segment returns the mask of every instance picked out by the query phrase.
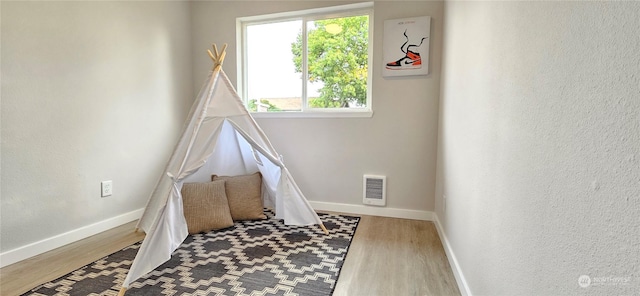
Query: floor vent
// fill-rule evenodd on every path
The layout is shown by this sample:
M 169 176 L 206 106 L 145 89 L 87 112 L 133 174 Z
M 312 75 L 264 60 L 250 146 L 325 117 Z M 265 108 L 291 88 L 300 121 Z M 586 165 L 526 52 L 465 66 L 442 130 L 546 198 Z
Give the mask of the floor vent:
M 386 205 L 386 176 L 368 175 L 363 175 L 363 204 L 369 205 L 384 206 Z

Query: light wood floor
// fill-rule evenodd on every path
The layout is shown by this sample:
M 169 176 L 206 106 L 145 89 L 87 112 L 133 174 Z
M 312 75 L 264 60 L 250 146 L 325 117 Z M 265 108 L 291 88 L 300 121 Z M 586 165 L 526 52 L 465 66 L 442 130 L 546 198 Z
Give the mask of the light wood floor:
M 363 295 L 371 296 L 380 295 L 460 295 L 453 275 L 433 222 L 370 216 L 363 215 L 344 263 L 334 294 L 336 296 L 352 295 L 356 296 Z M 144 235 L 140 233 L 133 233 L 135 221 L 72 244 L 0 269 L 0 295 L 8 296 L 19 295 L 41 284 L 57 278 L 85 265 L 143 239 Z

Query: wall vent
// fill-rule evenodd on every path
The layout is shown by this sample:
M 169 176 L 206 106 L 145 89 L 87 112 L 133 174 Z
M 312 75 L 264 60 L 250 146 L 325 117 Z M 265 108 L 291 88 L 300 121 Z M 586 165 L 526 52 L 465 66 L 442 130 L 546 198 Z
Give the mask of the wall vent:
M 363 204 L 369 205 L 384 206 L 386 205 L 386 176 L 370 175 L 363 175 Z

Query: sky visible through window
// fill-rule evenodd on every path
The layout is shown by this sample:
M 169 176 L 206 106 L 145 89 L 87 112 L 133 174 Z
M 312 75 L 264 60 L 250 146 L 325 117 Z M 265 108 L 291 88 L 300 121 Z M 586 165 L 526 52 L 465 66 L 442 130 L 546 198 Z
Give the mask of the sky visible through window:
M 301 73 L 296 73 L 291 50 L 291 44 L 295 42 L 297 35 L 301 32 L 302 20 L 255 25 L 247 26 L 247 82 L 248 100 L 253 100 L 275 98 L 288 98 L 301 97 L 302 89 Z M 308 97 L 318 97 L 318 90 L 322 87 L 322 83 L 309 83 L 308 88 Z

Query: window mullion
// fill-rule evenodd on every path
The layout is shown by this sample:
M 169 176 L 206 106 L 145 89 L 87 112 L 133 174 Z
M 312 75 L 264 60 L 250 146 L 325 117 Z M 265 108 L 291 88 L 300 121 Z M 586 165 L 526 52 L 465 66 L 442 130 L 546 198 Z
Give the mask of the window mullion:
M 307 36 L 308 38 L 307 29 L 307 19 L 302 17 L 302 77 L 302 94 L 301 98 L 302 102 L 301 101 L 302 106 L 301 107 L 302 111 L 308 110 L 307 86 L 307 82 L 309 78 L 308 71 L 308 63 Z

